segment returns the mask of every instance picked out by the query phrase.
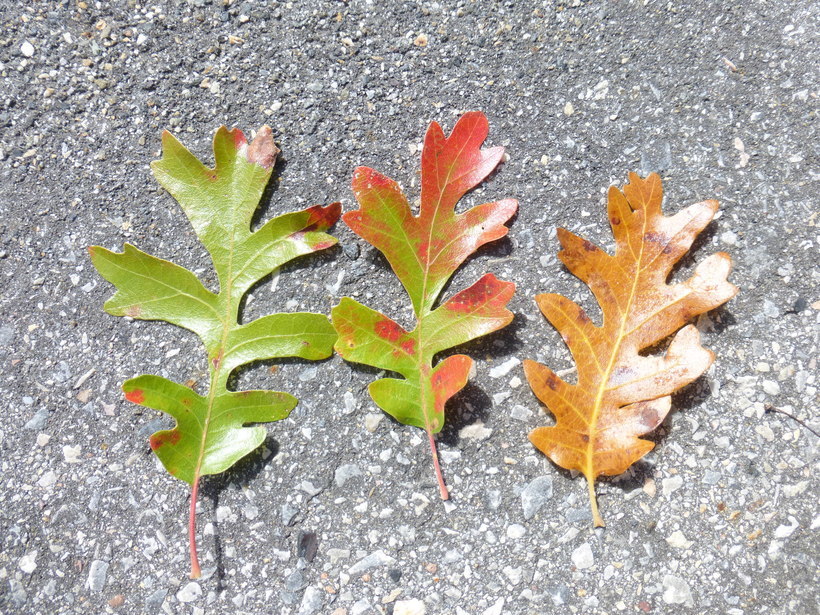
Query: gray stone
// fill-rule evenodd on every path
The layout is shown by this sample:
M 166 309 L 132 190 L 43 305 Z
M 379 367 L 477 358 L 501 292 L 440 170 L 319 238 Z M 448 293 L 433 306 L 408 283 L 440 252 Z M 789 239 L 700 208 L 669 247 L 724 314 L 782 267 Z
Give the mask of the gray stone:
M 370 569 L 388 564 L 392 564 L 395 560 L 393 557 L 389 556 L 382 551 L 378 550 L 355 563 L 347 572 L 351 575 L 358 575 Z
M 25 423 L 25 428 L 31 430 L 37 431 L 43 429 L 46 423 L 49 416 L 49 412 L 46 408 L 42 408 L 35 413 L 35 414 L 29 421 Z
M 301 572 L 295 569 L 285 580 L 285 590 L 292 592 L 297 592 L 303 589 L 307 586 L 307 582 Z
M 202 589 L 198 583 L 194 581 L 188 583 L 181 589 L 177 592 L 176 597 L 180 602 L 187 603 L 197 600 L 203 593 Z
M 667 142 L 655 142 L 647 145 L 642 152 L 641 157 L 641 172 L 645 176 L 651 173 L 660 173 L 672 167 L 672 162 L 671 145 Z
M 298 615 L 311 615 L 319 611 L 323 604 L 324 599 L 321 590 L 311 586 L 306 589 L 299 608 Z
M 684 604 L 689 607 L 695 606 L 689 585 L 685 580 L 677 576 L 670 574 L 664 576 L 662 583 L 663 589 L 663 600 L 668 604 Z
M 152 593 L 145 601 L 145 605 L 144 609 L 146 614 L 151 615 L 159 612 L 166 597 L 169 589 L 162 588 L 164 589 L 159 589 Z
M 9 326 L 2 326 L 0 329 L 0 346 L 4 346 L 9 345 L 12 340 L 14 336 L 14 329 Z
M 288 504 L 284 504 L 281 508 L 281 518 L 283 526 L 287 526 L 291 525 L 294 519 L 298 512 L 298 509 Z
M 95 592 L 101 592 L 105 586 L 107 571 L 109 566 L 108 562 L 101 560 L 93 560 L 90 566 L 87 581 L 87 585 L 90 591 Z
M 354 464 L 346 464 L 336 468 L 334 475 L 335 484 L 339 487 L 343 487 L 346 482 L 355 477 L 362 476 L 362 472 L 358 465 Z
M 552 498 L 553 494 L 553 486 L 552 477 L 548 476 L 539 476 L 531 481 L 521 492 L 521 501 L 525 520 L 531 519 L 546 502 Z

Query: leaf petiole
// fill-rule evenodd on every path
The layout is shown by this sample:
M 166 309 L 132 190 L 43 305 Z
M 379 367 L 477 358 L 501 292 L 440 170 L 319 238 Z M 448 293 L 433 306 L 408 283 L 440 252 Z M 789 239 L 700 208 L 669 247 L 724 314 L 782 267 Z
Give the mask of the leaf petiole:
M 434 437 L 432 432 L 428 430 L 427 432 L 429 440 L 433 462 L 434 468 L 440 491 L 441 500 L 449 500 L 449 493 L 444 481 L 443 478 L 439 462 L 437 450 Z
M 200 480 L 197 476 L 192 484 L 191 499 L 189 513 L 189 538 L 190 550 L 191 568 L 190 579 L 197 579 L 201 577 L 201 571 L 198 558 L 196 543 L 196 538 L 195 519 L 198 487 Z
M 595 488 L 595 481 L 587 475 L 588 490 L 594 527 L 605 527 L 605 523 L 599 513 Z

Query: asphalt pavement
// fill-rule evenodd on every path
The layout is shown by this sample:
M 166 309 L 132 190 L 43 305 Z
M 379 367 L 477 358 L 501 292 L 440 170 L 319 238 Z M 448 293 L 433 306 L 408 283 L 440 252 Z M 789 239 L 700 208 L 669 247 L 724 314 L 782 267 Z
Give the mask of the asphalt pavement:
M 724 2 L 644 1 L 490 2 L 171 0 L 0 2 L 0 603 L 2 614 L 529 615 L 551 613 L 813 614 L 818 612 L 817 362 L 820 301 L 818 262 L 818 4 L 809 0 Z M 452 500 L 440 501 L 423 431 L 395 423 L 375 406 L 365 390 L 378 372 L 340 360 L 267 362 L 241 371 L 235 386 L 289 391 L 301 401 L 288 419 L 269 425 L 265 445 L 224 474 L 204 481 L 197 518 L 204 578 L 188 580 L 187 531 L 188 487 L 164 472 L 147 445 L 150 433 L 169 425 L 167 417 L 125 401 L 119 386 L 127 379 L 148 372 L 202 387 L 207 361 L 195 335 L 171 325 L 112 317 L 101 308 L 114 289 L 93 269 L 85 249 L 92 244 L 120 250 L 125 242 L 188 267 L 215 289 L 211 264 L 176 202 L 152 178 L 148 164 L 159 157 L 161 130 L 168 129 L 208 163 L 212 133 L 221 123 L 251 132 L 268 123 L 283 153 L 258 219 L 339 200 L 346 211 L 357 208 L 349 185 L 355 166 L 368 165 L 396 179 L 414 201 L 418 196 L 420 147 L 427 124 L 435 119 L 448 131 L 465 110 L 482 110 L 491 122 L 487 146 L 504 145 L 509 158 L 461 206 L 502 198 L 519 199 L 508 237 L 482 250 L 456 274 L 450 289 L 462 289 L 488 271 L 517 285 L 512 326 L 460 349 L 476 359 L 476 376 L 450 404 L 439 449 Z M 624 475 L 598 483 L 599 505 L 608 527 L 593 530 L 583 478 L 557 468 L 527 441 L 529 430 L 552 422 L 527 385 L 520 362 L 530 357 L 561 371 L 573 366 L 567 350 L 533 303 L 538 292 L 562 292 L 597 314 L 591 295 L 557 260 L 556 227 L 565 227 L 611 250 L 604 200 L 608 186 L 624 184 L 630 171 L 662 174 L 668 213 L 709 197 L 721 201 L 721 210 L 674 275 L 682 278 L 713 251 L 729 251 L 740 295 L 696 323 L 718 359 L 708 373 L 674 397 L 672 412 L 654 437 L 657 447 Z M 384 259 L 339 222 L 339 247 L 285 267 L 253 290 L 242 315 L 245 321 L 276 311 L 329 312 L 343 296 L 353 296 L 409 326 L 410 304 Z

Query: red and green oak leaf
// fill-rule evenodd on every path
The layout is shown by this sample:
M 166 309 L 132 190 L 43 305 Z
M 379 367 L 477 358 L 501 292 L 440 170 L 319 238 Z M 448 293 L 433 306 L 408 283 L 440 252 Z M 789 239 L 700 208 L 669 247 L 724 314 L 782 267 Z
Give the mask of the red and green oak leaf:
M 152 434 L 149 444 L 169 472 L 192 486 L 189 529 L 193 578 L 200 574 L 196 552 L 194 518 L 198 485 L 202 476 L 221 473 L 264 442 L 265 427 L 244 425 L 285 419 L 298 401 L 291 394 L 271 391 L 228 391 L 228 378 L 236 368 L 254 361 L 283 357 L 297 357 L 314 360 L 329 357 L 337 336 L 326 316 L 309 313 L 269 314 L 246 324 L 238 324 L 240 302 L 255 283 L 292 259 L 332 246 L 337 240 L 324 232 L 337 221 L 341 211 L 339 203 L 278 216 L 252 232 L 251 221 L 270 176 L 278 152 L 270 128 L 264 125 L 250 144 L 239 129 L 219 128 L 214 137 L 215 168 L 208 168 L 167 131 L 162 134 L 163 157 L 151 164 L 155 177 L 178 201 L 210 255 L 219 281 L 219 293 L 210 292 L 192 272 L 168 261 L 149 255 L 126 243 L 122 254 L 97 246 L 89 248 L 92 262 L 103 277 L 116 286 L 116 292 L 103 306 L 110 314 L 148 320 L 163 320 L 192 331 L 200 337 L 208 355 L 209 387 L 206 396 L 159 376 L 145 375 L 125 381 L 123 387 L 127 400 L 168 413 L 176 420 L 175 428 Z
M 514 318 L 505 307 L 513 295 L 514 285 L 489 274 L 436 307 L 440 293 L 459 266 L 481 246 L 507 234 L 505 223 L 517 212 L 517 201 L 509 199 L 478 205 L 461 214 L 454 211 L 459 200 L 488 176 L 503 158 L 503 148 L 480 149 L 490 130 L 486 117 L 481 112 L 470 112 L 461 117 L 448 138 L 434 121 L 427 131 L 421 158 L 421 201 L 419 214 L 415 216 L 397 182 L 364 166 L 355 170 L 351 187 L 361 208 L 343 215 L 348 227 L 383 253 L 411 299 L 416 321 L 415 329 L 407 331 L 390 318 L 347 297 L 332 312 L 332 321 L 339 335 L 335 350 L 345 359 L 396 372 L 404 378 L 383 378 L 370 384 L 369 394 L 382 409 L 402 423 L 425 429 L 428 434 L 441 495 L 446 500 L 448 493 L 441 476 L 433 437 L 445 424 L 444 410 L 446 402 L 466 385 L 473 362 L 467 355 L 452 355 L 434 365 L 436 354 L 504 327 Z

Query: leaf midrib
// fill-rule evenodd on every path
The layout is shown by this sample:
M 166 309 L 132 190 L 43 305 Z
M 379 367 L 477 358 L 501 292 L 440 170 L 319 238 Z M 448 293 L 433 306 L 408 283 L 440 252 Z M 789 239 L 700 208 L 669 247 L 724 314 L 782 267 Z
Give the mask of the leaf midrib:
M 643 240 L 649 222 L 649 218 L 645 206 L 646 202 L 650 202 L 654 191 L 654 186 L 653 191 L 643 203 L 641 209 L 643 217 L 639 252 L 636 256 L 635 262 L 637 263 L 630 290 L 628 300 L 623 311 L 618 333 L 612 348 L 607 366 L 599 382 L 592 413 L 589 422 L 589 439 L 586 445 L 586 469 L 585 474 L 591 486 L 596 477 L 594 473 L 594 457 L 597 425 L 601 411 L 602 402 L 612 370 L 619 355 L 621 346 L 625 338 L 624 333 L 630 312 L 635 299 L 638 281 L 643 270 L 642 263 L 645 244 Z M 630 251 L 634 252 L 630 247 Z

